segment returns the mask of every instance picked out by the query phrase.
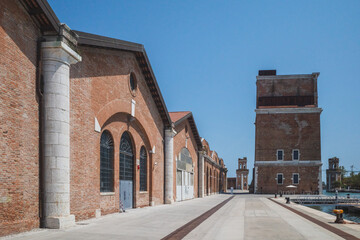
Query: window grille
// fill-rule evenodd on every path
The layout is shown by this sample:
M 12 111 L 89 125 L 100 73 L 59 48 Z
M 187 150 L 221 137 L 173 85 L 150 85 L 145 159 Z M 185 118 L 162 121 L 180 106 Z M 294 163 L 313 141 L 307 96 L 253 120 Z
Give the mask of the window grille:
M 114 165 L 113 167 L 114 159 L 114 145 L 113 140 L 111 135 L 108 131 L 104 131 L 101 136 L 100 145 L 100 191 L 103 192 L 112 192 L 113 190 L 113 181 Z
M 140 191 L 147 191 L 147 155 L 145 147 L 143 146 L 140 151 Z
M 120 180 L 133 180 L 133 152 L 132 148 L 131 139 L 128 133 L 126 132 L 122 135 L 120 143 L 120 169 L 119 167 Z

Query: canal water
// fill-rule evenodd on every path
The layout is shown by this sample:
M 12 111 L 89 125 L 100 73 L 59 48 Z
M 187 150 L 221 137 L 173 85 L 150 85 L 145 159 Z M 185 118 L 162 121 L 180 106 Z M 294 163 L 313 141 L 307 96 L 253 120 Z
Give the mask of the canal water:
M 336 207 L 336 205 L 310 205 L 312 206 L 308 206 L 308 207 L 321 211 L 331 214 L 335 216 L 336 215 L 332 212 Z M 344 213 L 344 218 L 351 221 L 355 222 L 360 223 L 360 214 L 358 213 Z M 360 193 L 350 193 L 350 197 L 360 198 Z M 335 196 L 335 193 L 331 193 L 324 191 L 323 194 L 327 196 Z M 345 197 L 347 196 L 347 193 L 340 192 L 339 194 L 338 192 L 338 196 Z

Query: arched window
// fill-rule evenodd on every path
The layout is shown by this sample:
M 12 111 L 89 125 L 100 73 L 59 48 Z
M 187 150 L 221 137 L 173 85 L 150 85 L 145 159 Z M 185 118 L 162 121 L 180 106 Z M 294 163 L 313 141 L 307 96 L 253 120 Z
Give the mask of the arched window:
M 133 152 L 132 148 L 131 139 L 128 133 L 126 132 L 122 135 L 120 143 L 120 168 L 119 170 L 120 180 L 133 180 Z
M 114 164 L 114 143 L 111 135 L 108 131 L 104 131 L 101 136 L 100 145 L 100 192 L 112 192 L 113 190 Z
M 140 152 L 140 191 L 147 191 L 147 155 L 146 150 L 144 146 L 142 146 Z

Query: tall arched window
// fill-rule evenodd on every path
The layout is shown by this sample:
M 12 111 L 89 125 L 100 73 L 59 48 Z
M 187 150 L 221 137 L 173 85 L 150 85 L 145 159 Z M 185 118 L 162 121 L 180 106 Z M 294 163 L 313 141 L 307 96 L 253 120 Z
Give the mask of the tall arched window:
M 109 131 L 104 131 L 101 136 L 100 145 L 100 191 L 103 192 L 113 192 L 113 188 L 114 168 L 114 144 L 113 139 Z
M 146 150 L 144 146 L 142 146 L 140 152 L 140 191 L 147 191 L 147 155 Z
M 130 135 L 126 132 L 122 135 L 120 143 L 120 168 L 119 170 L 120 180 L 133 180 L 133 153 Z

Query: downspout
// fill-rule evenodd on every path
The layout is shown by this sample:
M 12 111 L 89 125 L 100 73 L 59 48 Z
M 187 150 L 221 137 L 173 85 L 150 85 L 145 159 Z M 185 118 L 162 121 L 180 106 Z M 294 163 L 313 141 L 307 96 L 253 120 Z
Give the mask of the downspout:
M 44 38 L 40 37 L 37 42 L 36 61 L 36 96 L 38 104 L 38 140 L 38 153 L 39 159 L 38 163 L 39 179 L 39 186 L 38 197 L 39 211 L 40 227 L 44 227 L 44 217 L 43 219 L 44 207 L 43 201 L 44 197 L 43 190 L 44 189 L 43 182 L 43 177 L 44 179 L 43 172 L 43 147 L 42 149 L 43 141 L 42 133 L 43 131 L 43 118 L 42 120 L 43 114 L 42 108 L 43 102 L 42 104 L 43 98 L 43 82 L 42 75 L 41 52 L 41 44 Z

